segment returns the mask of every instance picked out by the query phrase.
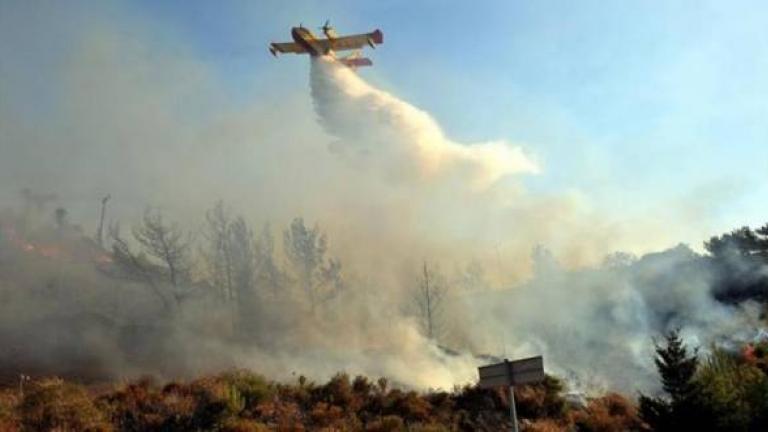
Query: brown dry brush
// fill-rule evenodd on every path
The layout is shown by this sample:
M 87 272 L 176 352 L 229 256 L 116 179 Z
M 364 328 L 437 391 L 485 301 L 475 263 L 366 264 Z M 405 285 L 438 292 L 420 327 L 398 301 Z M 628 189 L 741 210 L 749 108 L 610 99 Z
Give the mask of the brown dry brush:
M 494 391 L 468 386 L 450 391 L 431 391 L 423 393 L 390 387 L 385 379 L 374 381 L 362 376 L 352 377 L 339 373 L 324 384 L 317 384 L 302 377 L 294 384 L 275 383 L 248 371 L 232 371 L 185 382 L 156 383 L 151 379 L 142 379 L 104 389 L 90 388 L 56 378 L 36 380 L 26 386 L 23 397 L 15 387 L 0 391 L 0 431 L 266 431 L 270 430 L 283 431 L 499 431 L 509 427 L 509 400 L 505 391 Z M 606 431 L 637 430 L 639 426 L 635 407 L 620 395 L 612 394 L 592 401 L 584 408 L 570 407 L 562 397 L 562 384 L 549 376 L 542 384 L 517 388 L 516 396 L 523 431 L 558 431 L 563 430 Z

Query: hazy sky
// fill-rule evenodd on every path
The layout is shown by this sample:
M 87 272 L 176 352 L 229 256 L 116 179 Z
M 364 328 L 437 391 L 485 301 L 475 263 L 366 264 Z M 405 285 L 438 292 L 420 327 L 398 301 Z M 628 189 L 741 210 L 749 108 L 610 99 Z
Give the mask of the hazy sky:
M 654 207 L 717 196 L 700 216 L 728 224 L 765 222 L 768 193 L 768 23 L 768 7 L 763 1 L 694 1 L 487 1 L 251 2 L 144 2 L 140 11 L 213 63 L 240 93 L 245 81 L 250 93 L 264 92 L 264 88 L 304 85 L 295 79 L 295 69 L 306 69 L 306 61 L 292 56 L 276 61 L 265 55 L 264 42 L 286 39 L 290 25 L 319 26 L 327 17 L 343 32 L 382 28 L 386 43 L 373 55 L 377 67 L 362 74 L 434 114 L 450 135 L 468 141 L 500 136 L 527 143 L 548 173 L 530 181 L 531 187 L 547 189 L 571 187 L 588 190 L 604 208 L 645 207 L 653 217 Z M 271 77 L 269 83 L 250 79 L 254 72 Z M 274 75 L 291 74 L 280 81 Z
M 502 138 L 519 144 L 540 163 L 542 173 L 523 180 L 532 193 L 574 193 L 588 196 L 591 208 L 612 216 L 694 222 L 711 234 L 745 224 L 756 225 L 768 221 L 768 44 L 768 4 L 756 1 L 466 1 L 193 1 L 67 2 L 66 7 L 57 2 L 0 0 L 0 97 L 7 99 L 2 116 L 44 115 L 55 109 L 61 62 L 65 62 L 76 34 L 91 25 L 111 27 L 123 37 L 149 46 L 148 55 L 178 52 L 204 66 L 220 97 L 218 103 L 233 110 L 259 99 L 272 101 L 306 92 L 308 63 L 302 56 L 270 57 L 266 44 L 289 39 L 289 28 L 300 23 L 317 28 L 328 17 L 340 33 L 383 29 L 385 43 L 374 51 L 367 49 L 376 66 L 359 73 L 370 82 L 431 113 L 451 137 L 463 142 Z M 0 152 L 14 145 L 0 135 Z

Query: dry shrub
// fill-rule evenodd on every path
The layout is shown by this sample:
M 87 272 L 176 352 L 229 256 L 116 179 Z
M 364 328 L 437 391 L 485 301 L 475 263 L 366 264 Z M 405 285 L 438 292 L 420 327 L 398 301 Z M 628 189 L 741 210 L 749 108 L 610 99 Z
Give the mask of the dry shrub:
M 121 430 L 130 431 L 159 430 L 181 430 L 192 423 L 196 407 L 196 403 L 193 396 L 184 385 L 176 383 L 167 384 L 162 390 L 158 390 L 149 379 L 143 379 L 126 386 L 100 398 L 99 402 L 109 414 L 113 424 Z
M 356 398 L 348 374 L 340 373 L 332 377 L 327 384 L 326 384 L 319 390 L 323 396 L 323 400 L 332 404 L 345 407 L 354 411 L 356 407 L 352 405 L 359 405 L 359 403 L 353 404 Z
M 21 426 L 17 411 L 17 407 L 19 403 L 19 399 L 15 390 L 7 389 L 5 390 L 0 390 L 0 432 L 15 432 L 19 430 Z
M 457 409 L 465 410 L 469 412 L 498 411 L 509 412 L 506 392 L 502 392 L 495 390 L 484 389 L 476 386 L 464 386 L 458 394 L 453 397 Z
M 569 431 L 569 428 L 552 419 L 540 419 L 532 422 L 528 423 L 521 427 L 521 430 L 525 432 L 565 432 Z
M 18 408 L 24 430 L 37 431 L 109 431 L 114 430 L 103 414 L 97 408 L 84 388 L 75 384 L 67 383 L 57 378 L 50 378 L 33 383 Z
M 205 378 L 189 384 L 171 382 L 160 389 L 155 388 L 150 381 L 143 380 L 125 387 L 101 398 L 101 403 L 106 407 L 114 424 L 122 430 L 147 430 L 182 431 L 215 428 L 241 411 L 243 407 L 243 401 L 239 394 L 229 386 L 212 378 Z
M 224 432 L 267 432 L 272 430 L 264 424 L 254 420 L 238 418 L 231 418 L 227 420 L 220 426 L 219 431 Z
M 228 419 L 239 415 L 245 407 L 245 401 L 237 389 L 224 382 L 220 381 L 215 377 L 196 381 L 189 386 L 195 402 L 196 403 L 192 426 L 199 429 L 208 430 L 213 429 Z
M 268 401 L 258 405 L 254 410 L 257 417 L 262 421 L 270 425 L 275 425 L 279 431 L 303 431 L 304 427 L 303 422 L 304 416 L 299 406 L 295 402 L 281 401 Z
M 452 430 L 495 431 L 509 427 L 509 405 L 507 392 L 500 390 L 486 390 L 468 386 L 453 392 L 419 392 L 388 388 L 386 380 L 372 381 L 360 375 L 351 380 L 347 374 L 338 374 L 321 386 L 301 378 L 297 384 L 276 384 L 247 371 L 232 371 L 187 382 L 171 382 L 161 387 L 146 379 L 106 391 L 92 399 L 83 389 L 57 380 L 38 384 L 35 404 L 26 400 L 25 425 L 28 430 L 51 429 L 50 425 L 58 425 L 60 430 L 108 430 L 112 427 L 120 431 L 183 431 L 206 430 L 245 432 L 272 430 L 283 431 L 315 430 L 340 432 L 365 430 L 371 432 L 400 431 L 438 432 Z M 562 424 L 575 417 L 562 416 L 563 406 L 557 381 L 551 380 L 542 384 L 518 389 L 518 407 L 522 417 L 538 421 L 526 423 L 527 430 L 539 431 L 562 430 Z M 584 424 L 598 424 L 603 411 L 621 416 L 621 403 L 607 400 L 601 406 L 597 401 L 592 413 L 585 410 L 579 420 Z M 13 400 L 11 391 L 5 400 L 0 397 L 0 420 L 8 424 L 8 431 L 14 431 L 14 414 L 23 412 Z M 69 414 L 53 422 L 43 408 L 64 403 L 78 407 L 77 415 Z M 65 412 L 57 409 L 48 409 L 60 416 Z M 63 398 L 63 394 L 75 396 Z M 33 400 L 31 392 L 27 399 Z
M 427 424 L 416 424 L 410 427 L 408 430 L 414 432 L 449 432 L 452 430 L 448 426 L 436 423 L 429 423 Z
M 368 432 L 398 432 L 406 430 L 405 422 L 402 418 L 396 415 L 388 415 L 372 421 L 367 424 L 365 430 Z
M 566 401 L 562 396 L 563 384 L 557 379 L 550 376 L 546 376 L 544 381 L 538 384 L 521 386 L 515 389 L 515 398 L 518 415 L 522 418 L 533 419 L 550 418 L 559 419 L 564 417 L 566 406 Z M 509 406 L 508 401 L 505 405 Z
M 259 384 L 246 379 L 239 380 L 234 376 L 218 376 L 203 378 L 188 384 L 172 382 L 158 390 L 149 380 L 143 380 L 116 391 L 101 398 L 100 402 L 109 413 L 113 423 L 123 430 L 161 430 L 166 431 L 207 430 L 219 428 L 232 418 L 240 416 L 244 411 L 247 399 L 243 392 L 254 402 L 262 397 Z
M 454 398 L 455 395 L 450 393 L 441 391 L 442 392 L 429 393 L 423 396 L 430 405 L 432 413 L 431 412 L 432 421 L 435 422 L 445 424 L 451 424 L 456 412 Z
M 317 399 L 317 387 L 314 383 L 306 380 L 302 375 L 299 380 L 299 385 L 279 384 L 275 384 L 275 395 L 272 399 L 277 400 L 292 401 L 304 409 L 309 409 L 315 404 L 314 400 Z M 270 401 L 268 400 L 264 400 L 260 405 Z
M 508 427 L 509 409 L 506 391 L 485 389 L 475 386 L 464 386 L 458 394 L 453 395 L 455 423 L 459 430 L 476 431 L 493 431 Z
M 395 389 L 390 391 L 385 400 L 385 412 L 388 414 L 395 414 L 401 416 L 405 421 L 410 423 L 417 422 L 421 422 L 429 420 L 431 408 L 430 403 L 414 391 L 405 392 Z
M 352 384 L 352 389 L 355 394 L 361 398 L 368 398 L 371 394 L 373 392 L 374 386 L 365 376 L 356 376 Z
M 323 402 L 318 402 L 310 412 L 309 416 L 313 425 L 322 427 L 327 426 L 332 426 L 337 425 L 343 421 L 344 417 L 344 411 L 341 407 Z
M 633 404 L 621 395 L 614 393 L 610 393 L 602 397 L 591 399 L 585 409 L 570 413 L 571 421 L 580 431 L 591 432 L 605 432 L 641 430 L 642 423 L 638 416 L 637 409 Z

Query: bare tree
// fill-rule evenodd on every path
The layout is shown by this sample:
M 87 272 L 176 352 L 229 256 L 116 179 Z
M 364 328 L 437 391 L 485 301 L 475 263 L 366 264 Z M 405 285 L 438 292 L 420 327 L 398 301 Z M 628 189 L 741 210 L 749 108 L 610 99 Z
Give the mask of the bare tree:
M 413 303 L 423 331 L 428 338 L 436 340 L 443 336 L 444 330 L 442 323 L 442 315 L 444 307 L 444 303 L 447 286 L 443 277 L 435 270 L 430 268 L 425 260 L 423 264 L 420 279 L 415 291 L 413 293 Z
M 190 248 L 191 240 L 189 235 L 184 233 L 177 224 L 168 224 L 164 221 L 162 213 L 157 210 L 147 209 L 144 214 L 141 223 L 133 228 L 133 234 L 135 239 L 141 246 L 144 254 L 158 263 L 166 275 L 166 281 L 170 286 L 173 296 L 178 304 L 187 296 L 183 292 L 183 288 L 188 288 L 190 281 Z
M 256 261 L 253 234 L 242 217 L 237 217 L 230 225 L 228 231 L 229 254 L 231 265 L 231 282 L 237 302 L 237 329 L 243 335 L 253 329 L 257 321 L 252 318 L 259 312 L 260 300 L 257 296 L 255 288 L 256 274 Z
M 60 231 L 64 229 L 68 224 L 68 211 L 62 207 L 57 207 L 54 213 L 54 217 L 56 224 L 58 230 Z
M 254 252 L 256 265 L 255 272 L 256 285 L 259 289 L 269 291 L 273 296 L 279 294 L 282 288 L 284 288 L 287 278 L 284 271 L 276 263 L 274 257 L 274 239 L 271 228 L 269 224 L 265 224 L 262 229 L 257 241 L 255 243 L 255 248 Z
M 253 322 L 250 318 L 256 310 L 258 303 L 256 296 L 255 287 L 257 260 L 255 250 L 255 244 L 252 232 L 242 217 L 232 218 L 226 210 L 223 203 L 219 201 L 213 208 L 206 213 L 206 229 L 203 235 L 207 241 L 206 248 L 202 251 L 206 264 L 210 281 L 220 299 L 232 308 L 234 325 L 237 330 L 242 332 Z
M 161 287 L 163 275 L 162 269 L 148 261 L 144 254 L 138 254 L 134 253 L 126 240 L 121 237 L 120 233 L 119 224 L 111 224 L 108 229 L 110 239 L 112 240 L 112 259 L 118 271 L 117 273 L 110 272 L 110 276 L 122 278 L 145 284 L 161 301 L 163 306 L 166 311 L 171 311 L 171 303 Z
M 483 266 L 478 260 L 472 260 L 463 268 L 459 269 L 455 279 L 454 286 L 459 286 L 466 290 L 477 290 L 486 289 L 489 285 L 486 276 L 485 268 Z
M 189 236 L 184 234 L 177 224 L 165 224 L 161 211 L 146 209 L 141 223 L 133 228 L 133 234 L 136 240 L 140 244 L 146 254 L 157 259 L 164 264 L 167 269 L 170 284 L 176 287 L 183 283 L 188 281 L 189 271 L 189 255 L 190 243 Z
M 218 201 L 213 209 L 206 211 L 206 229 L 203 235 L 207 241 L 207 248 L 203 252 L 211 283 L 223 301 L 230 301 L 234 299 L 232 250 L 231 237 L 231 229 L 232 221 L 225 209 L 222 201 Z
M 341 262 L 332 258 L 326 260 L 327 244 L 327 239 L 316 224 L 311 230 L 306 227 L 302 218 L 294 218 L 288 230 L 284 231 L 284 244 L 285 252 L 295 272 L 296 279 L 309 300 L 313 313 L 318 305 L 331 299 L 340 291 L 343 285 L 341 275 Z
M 245 221 L 242 217 L 237 217 L 230 225 L 229 230 L 229 255 L 232 269 L 231 274 L 231 282 L 235 295 L 239 299 L 243 299 L 251 296 L 254 292 L 254 286 L 256 271 L 256 261 L 253 234 Z
M 203 234 L 207 242 L 207 247 L 203 252 L 211 282 L 223 301 L 235 301 L 252 291 L 256 274 L 256 267 L 257 263 L 256 248 L 252 232 L 242 217 L 231 218 L 221 201 L 206 213 L 207 228 Z

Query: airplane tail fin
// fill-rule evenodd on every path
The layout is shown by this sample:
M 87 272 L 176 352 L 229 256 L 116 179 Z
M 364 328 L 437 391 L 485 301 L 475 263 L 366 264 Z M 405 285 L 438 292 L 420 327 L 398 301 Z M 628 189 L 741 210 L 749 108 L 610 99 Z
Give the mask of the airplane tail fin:
M 376 30 L 370 34 L 371 36 L 372 41 L 376 44 L 382 44 L 383 42 L 383 33 L 378 29 Z

